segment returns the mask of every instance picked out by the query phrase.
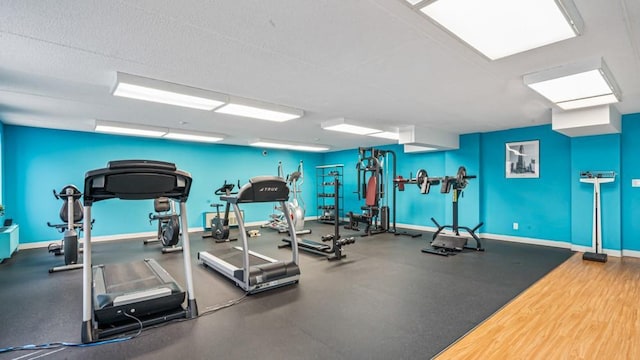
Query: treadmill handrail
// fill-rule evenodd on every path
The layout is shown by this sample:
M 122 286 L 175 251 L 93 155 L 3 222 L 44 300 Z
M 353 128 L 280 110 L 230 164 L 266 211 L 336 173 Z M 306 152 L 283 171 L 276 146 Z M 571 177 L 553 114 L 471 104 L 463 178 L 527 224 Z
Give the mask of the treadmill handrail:
M 90 206 L 93 202 L 115 198 L 126 199 L 154 199 L 160 197 L 167 197 L 182 202 L 187 200 L 192 182 L 191 176 L 187 171 L 178 170 L 173 163 L 149 160 L 120 160 L 110 162 L 106 168 L 89 171 L 85 174 L 84 191 L 84 206 Z

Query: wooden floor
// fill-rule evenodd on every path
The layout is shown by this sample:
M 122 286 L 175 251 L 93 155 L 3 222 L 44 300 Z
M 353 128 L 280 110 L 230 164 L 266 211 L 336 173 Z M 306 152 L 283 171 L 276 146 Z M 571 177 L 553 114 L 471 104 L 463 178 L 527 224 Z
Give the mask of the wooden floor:
M 640 359 L 640 259 L 610 257 L 606 264 L 582 260 L 582 253 L 577 253 L 469 333 L 437 356 L 438 360 L 457 359 Z

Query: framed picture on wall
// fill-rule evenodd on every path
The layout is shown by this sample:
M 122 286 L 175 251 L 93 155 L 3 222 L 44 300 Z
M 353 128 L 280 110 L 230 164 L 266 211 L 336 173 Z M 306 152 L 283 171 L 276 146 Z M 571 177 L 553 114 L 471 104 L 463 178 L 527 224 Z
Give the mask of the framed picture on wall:
M 506 143 L 505 161 L 506 165 L 505 170 L 506 178 L 539 178 L 540 165 L 539 152 L 539 140 L 528 141 L 512 142 Z

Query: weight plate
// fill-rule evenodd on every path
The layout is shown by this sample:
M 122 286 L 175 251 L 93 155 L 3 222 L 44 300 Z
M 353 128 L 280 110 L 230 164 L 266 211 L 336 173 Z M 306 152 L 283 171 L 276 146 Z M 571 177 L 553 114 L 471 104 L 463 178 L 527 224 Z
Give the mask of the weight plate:
M 464 166 L 460 166 L 457 173 L 456 177 L 457 187 L 459 189 L 464 189 L 466 186 L 468 182 L 466 178 L 467 174 L 466 172 L 466 168 Z
M 428 181 L 428 175 L 426 170 L 422 169 L 421 169 L 417 171 L 416 176 L 416 183 L 419 188 L 422 188 L 422 184 L 426 181 Z

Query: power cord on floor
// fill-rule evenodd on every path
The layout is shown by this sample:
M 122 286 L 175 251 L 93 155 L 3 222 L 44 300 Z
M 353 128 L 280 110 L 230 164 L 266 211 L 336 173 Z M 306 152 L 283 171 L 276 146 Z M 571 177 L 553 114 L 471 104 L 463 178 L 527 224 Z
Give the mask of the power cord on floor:
M 10 347 L 4 348 L 0 348 L 0 353 L 4 353 L 13 351 L 26 350 L 33 350 L 52 349 L 64 347 L 88 347 L 108 344 L 122 342 L 127 341 L 133 338 L 133 336 L 126 336 L 113 339 L 106 340 L 88 343 L 81 343 L 59 342 L 55 342 L 36 345 L 32 344 L 20 346 Z
M 36 345 L 32 344 L 2 348 L 0 348 L 0 353 L 4 353 L 23 350 L 34 350 L 53 349 L 65 347 L 75 347 L 79 348 L 96 346 L 124 342 L 135 338 L 141 335 L 143 328 L 143 322 L 138 318 L 125 312 L 121 313 L 139 323 L 139 328 L 135 334 L 111 339 L 87 343 L 54 342 Z M 202 317 L 243 302 L 247 297 L 248 294 L 244 294 L 243 296 L 229 301 L 223 304 L 207 307 L 204 311 L 200 313 L 198 317 Z M 148 327 L 145 329 L 151 329 L 163 326 L 170 323 L 191 320 L 193 319 L 178 319 Z
M 248 295 L 246 292 L 244 295 L 236 299 L 231 300 L 223 304 L 217 305 L 212 306 L 205 308 L 205 310 L 201 312 L 200 313 L 198 317 L 202 317 L 232 306 L 240 303 L 247 299 Z

